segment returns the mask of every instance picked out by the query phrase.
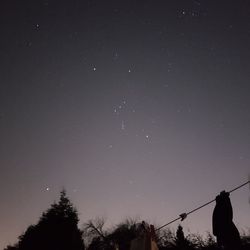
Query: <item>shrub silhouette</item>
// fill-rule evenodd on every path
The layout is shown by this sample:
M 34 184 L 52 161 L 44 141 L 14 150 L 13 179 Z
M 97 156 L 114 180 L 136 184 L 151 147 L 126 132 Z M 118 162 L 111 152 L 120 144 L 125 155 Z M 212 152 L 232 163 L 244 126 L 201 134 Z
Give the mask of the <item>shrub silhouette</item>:
M 13 246 L 9 245 L 3 250 L 85 250 L 83 239 L 83 237 L 88 244 L 88 250 L 112 250 L 116 249 L 123 250 L 130 250 L 130 241 L 136 237 L 136 226 L 139 222 L 138 220 L 128 219 L 112 228 L 113 229 L 104 229 L 105 220 L 101 218 L 97 218 L 96 220 L 90 220 L 86 223 L 82 232 L 78 227 L 79 220 L 77 211 L 67 196 L 64 189 L 61 193 L 59 202 L 52 204 L 50 208 L 44 212 L 36 225 L 32 225 L 28 227 L 24 234 L 19 237 L 19 242 Z M 214 237 L 210 232 L 205 239 L 197 234 L 184 235 L 182 227 L 178 226 L 176 233 L 168 228 L 157 231 L 157 235 L 156 239 L 159 250 L 218 250 L 220 249 L 217 244 Z M 241 238 L 242 242 L 242 246 L 241 250 L 250 250 L 250 231 L 243 234 Z

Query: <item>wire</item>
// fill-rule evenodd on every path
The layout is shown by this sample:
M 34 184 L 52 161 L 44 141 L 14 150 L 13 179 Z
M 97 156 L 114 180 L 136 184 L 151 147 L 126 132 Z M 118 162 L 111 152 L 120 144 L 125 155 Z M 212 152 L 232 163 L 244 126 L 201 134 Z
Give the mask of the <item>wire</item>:
M 167 226 L 168 225 L 169 225 L 178 220 L 181 219 L 182 222 L 189 214 L 190 214 L 210 204 L 214 202 L 216 200 L 214 199 L 210 201 L 190 211 L 189 212 L 180 214 L 179 217 L 163 225 L 155 230 L 156 231 L 157 231 Z M 228 192 L 229 193 L 231 193 L 235 191 L 248 184 L 250 184 L 250 180 L 248 180 L 248 181 L 233 189 Z

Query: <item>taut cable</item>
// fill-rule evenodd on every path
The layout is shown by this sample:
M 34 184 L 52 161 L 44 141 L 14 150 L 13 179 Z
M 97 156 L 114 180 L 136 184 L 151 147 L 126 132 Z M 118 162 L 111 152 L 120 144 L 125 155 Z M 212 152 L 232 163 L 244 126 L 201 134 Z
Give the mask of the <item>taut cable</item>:
M 179 217 L 171 221 L 156 229 L 155 231 L 157 231 L 178 220 L 181 219 L 182 222 L 189 214 L 190 214 L 210 204 L 214 202 L 216 200 L 214 199 L 210 201 L 190 211 L 189 212 L 180 214 Z M 248 180 L 248 181 L 233 189 L 228 192 L 231 193 L 235 191 L 248 184 L 250 184 L 250 180 Z

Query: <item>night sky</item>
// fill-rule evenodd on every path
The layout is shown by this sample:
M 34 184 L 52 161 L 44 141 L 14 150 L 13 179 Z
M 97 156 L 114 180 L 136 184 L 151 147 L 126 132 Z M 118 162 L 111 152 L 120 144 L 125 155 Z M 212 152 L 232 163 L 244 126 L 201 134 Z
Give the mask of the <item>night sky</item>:
M 80 226 L 89 219 L 101 216 L 107 217 L 107 225 L 114 225 L 128 216 L 144 219 L 159 226 L 212 199 L 222 190 L 229 190 L 246 181 L 250 168 L 250 0 L 227 1 L 219 0 L 167 0 L 163 1 L 133 0 L 116 1 L 78 0 L 3 0 L 0 5 L 0 197 L 0 248 L 17 241 L 17 237 L 31 224 L 37 223 L 39 216 L 59 197 L 59 193 L 64 187 L 80 214 Z M 234 210 L 234 221 L 240 230 L 250 228 L 249 188 L 245 187 L 230 194 Z M 182 223 L 185 230 L 205 234 L 211 227 L 212 204 L 191 215 Z M 171 224 L 173 230 L 179 224 Z

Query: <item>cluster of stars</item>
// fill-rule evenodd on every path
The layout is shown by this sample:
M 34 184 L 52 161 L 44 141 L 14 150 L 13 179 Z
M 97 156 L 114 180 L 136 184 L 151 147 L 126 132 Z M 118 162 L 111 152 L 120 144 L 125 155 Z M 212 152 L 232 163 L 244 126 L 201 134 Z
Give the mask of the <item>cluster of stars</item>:
M 127 100 L 124 100 L 120 103 L 122 104 L 117 105 L 119 106 L 114 108 L 114 112 L 116 115 L 120 115 L 120 114 L 122 110 L 123 109 L 124 109 L 127 102 L 125 101 Z
M 128 133 L 127 129 L 125 115 L 128 115 L 130 111 L 133 115 L 134 114 L 136 113 L 136 109 L 132 107 L 132 108 L 129 106 L 125 98 L 124 100 L 123 98 L 117 106 L 115 106 L 113 110 L 113 114 L 116 116 L 119 121 L 120 131 L 121 131 L 126 134 Z M 135 138 L 139 138 L 143 139 L 144 137 L 144 142 L 150 142 L 151 140 L 150 132 L 149 134 L 146 130 L 147 129 L 142 128 L 134 134 Z M 106 147 L 110 150 L 114 148 L 113 144 L 110 144 Z M 157 122 L 154 120 L 153 119 L 152 124 L 154 124 Z

